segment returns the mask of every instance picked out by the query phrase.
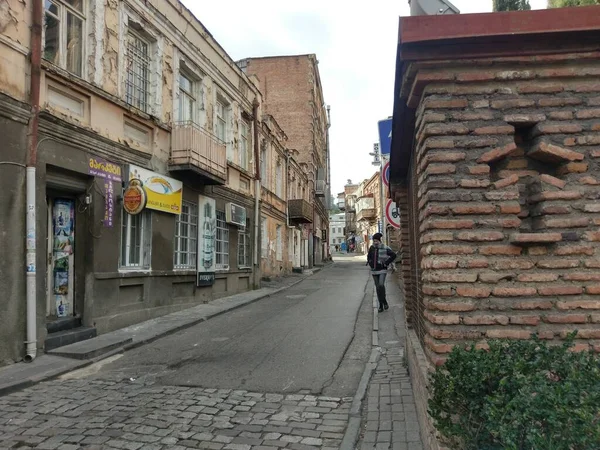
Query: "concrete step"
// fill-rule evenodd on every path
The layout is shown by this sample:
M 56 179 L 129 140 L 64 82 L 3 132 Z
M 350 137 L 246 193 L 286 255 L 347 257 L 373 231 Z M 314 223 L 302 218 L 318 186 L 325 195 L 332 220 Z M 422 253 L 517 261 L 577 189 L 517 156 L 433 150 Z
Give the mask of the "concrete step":
M 63 317 L 46 323 L 46 327 L 49 334 L 74 329 L 82 326 L 81 318 L 78 316 L 71 316 L 69 317 Z
M 96 337 L 97 333 L 96 328 L 90 327 L 77 327 L 79 328 L 69 329 L 48 334 L 45 341 L 45 350 L 47 353 L 55 349 Z
M 97 357 L 125 347 L 133 341 L 132 336 L 127 336 L 118 330 L 117 332 L 104 334 L 94 338 L 78 342 L 48 351 L 51 355 L 64 357 L 81 360 L 92 359 Z

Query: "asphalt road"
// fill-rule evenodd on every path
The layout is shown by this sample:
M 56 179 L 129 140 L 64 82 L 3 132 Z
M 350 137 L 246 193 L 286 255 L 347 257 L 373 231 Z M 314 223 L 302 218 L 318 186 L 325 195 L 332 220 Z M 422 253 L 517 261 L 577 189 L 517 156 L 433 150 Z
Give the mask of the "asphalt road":
M 363 258 L 342 257 L 318 273 L 297 285 L 275 296 L 261 300 L 129 352 L 117 360 L 100 368 L 93 378 L 116 381 L 131 379 L 166 385 L 224 389 L 244 389 L 250 391 L 289 394 L 306 390 L 313 394 L 347 397 L 354 395 L 370 351 L 371 328 L 370 301 L 364 301 L 368 277 Z

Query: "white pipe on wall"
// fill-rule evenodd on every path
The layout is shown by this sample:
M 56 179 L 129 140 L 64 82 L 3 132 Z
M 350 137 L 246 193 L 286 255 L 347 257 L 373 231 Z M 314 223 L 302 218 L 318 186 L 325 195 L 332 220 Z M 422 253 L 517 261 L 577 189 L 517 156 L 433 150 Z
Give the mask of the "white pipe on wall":
M 26 262 L 27 266 L 26 279 L 26 296 L 27 318 L 27 333 L 25 361 L 32 361 L 36 356 L 37 339 L 36 326 L 36 269 L 36 210 L 35 206 L 36 184 L 36 167 L 26 167 L 26 200 L 27 204 L 26 225 Z

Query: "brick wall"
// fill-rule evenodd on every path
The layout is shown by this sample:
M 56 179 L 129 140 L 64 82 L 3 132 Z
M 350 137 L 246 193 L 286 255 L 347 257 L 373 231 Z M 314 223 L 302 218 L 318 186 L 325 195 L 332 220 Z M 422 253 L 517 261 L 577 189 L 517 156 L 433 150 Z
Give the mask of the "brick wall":
M 413 205 L 418 214 L 418 230 L 425 331 L 422 340 L 429 359 L 436 364 L 442 363 L 454 344 L 471 339 L 484 346 L 489 338 L 528 338 L 536 331 L 542 339 L 558 340 L 574 329 L 579 329 L 576 348 L 600 350 L 600 164 L 600 64 L 596 53 L 455 62 L 414 69 L 410 102 L 417 106 L 415 152 L 417 194 Z M 402 264 L 405 290 L 412 288 L 410 275 Z M 406 315 L 410 318 L 413 299 L 408 294 Z

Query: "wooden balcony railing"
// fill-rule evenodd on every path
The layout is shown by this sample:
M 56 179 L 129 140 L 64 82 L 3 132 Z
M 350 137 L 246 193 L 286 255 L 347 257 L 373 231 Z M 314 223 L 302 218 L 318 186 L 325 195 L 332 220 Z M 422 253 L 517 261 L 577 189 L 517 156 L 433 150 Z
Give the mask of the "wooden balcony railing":
M 208 132 L 195 123 L 188 121 L 183 122 L 176 122 L 172 128 L 171 145 L 170 170 L 190 170 L 197 173 L 205 178 L 213 180 L 217 184 L 226 184 L 227 178 L 226 145 L 217 139 L 217 137 Z

